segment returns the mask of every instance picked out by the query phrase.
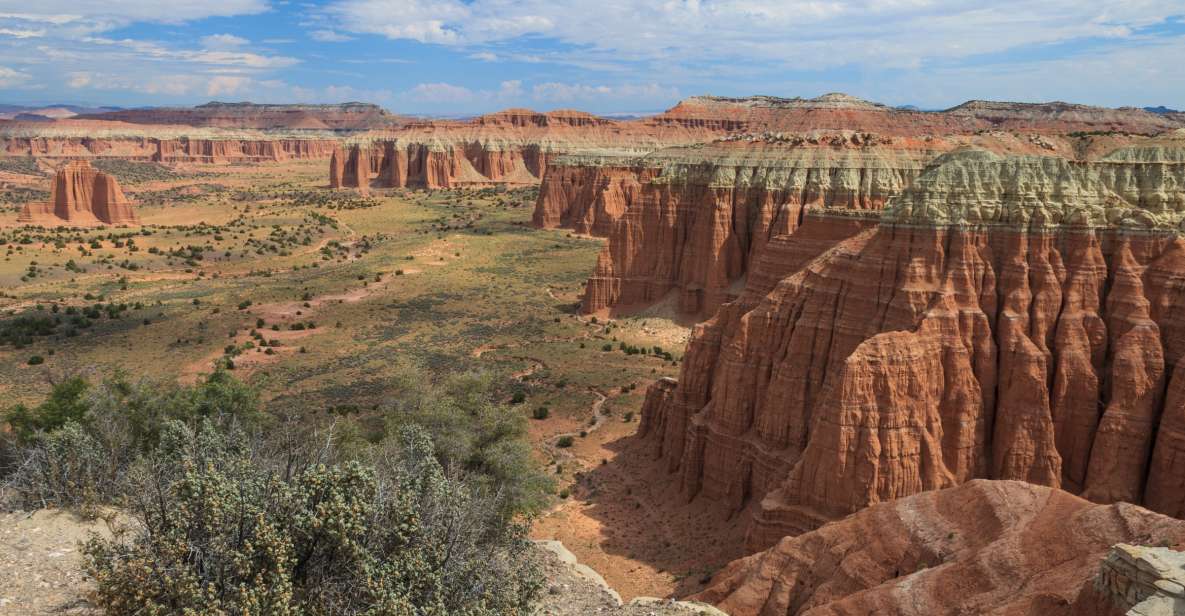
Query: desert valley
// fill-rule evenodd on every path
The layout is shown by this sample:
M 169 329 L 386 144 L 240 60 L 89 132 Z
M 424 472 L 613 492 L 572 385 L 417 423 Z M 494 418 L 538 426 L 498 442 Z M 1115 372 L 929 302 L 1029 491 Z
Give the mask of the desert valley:
M 534 556 L 547 564 L 534 596 L 539 613 L 706 614 L 1171 614 L 1185 606 L 1185 136 L 1185 116 L 1128 108 L 973 101 L 942 111 L 916 111 L 830 93 L 816 98 L 692 97 L 659 114 L 620 120 L 577 111 L 508 110 L 459 120 L 399 116 L 372 105 L 210 105 L 94 113 L 58 119 L 0 119 L 0 389 L 6 401 L 5 490 L 21 511 L 0 519 L 0 613 L 125 613 L 104 585 L 119 577 L 76 542 L 123 514 L 81 515 L 96 504 L 32 489 L 21 471 L 27 429 L 49 431 L 63 383 L 134 392 L 140 380 L 198 392 L 223 378 L 251 389 L 270 421 L 316 431 L 332 425 L 343 452 L 381 444 L 405 417 L 423 417 L 436 443 L 463 428 L 410 402 L 425 388 L 464 387 L 491 409 L 458 421 L 495 426 L 473 438 L 507 440 L 470 471 L 495 475 L 520 438 L 534 484 L 515 483 Z M 48 475 L 80 462 L 50 457 Z

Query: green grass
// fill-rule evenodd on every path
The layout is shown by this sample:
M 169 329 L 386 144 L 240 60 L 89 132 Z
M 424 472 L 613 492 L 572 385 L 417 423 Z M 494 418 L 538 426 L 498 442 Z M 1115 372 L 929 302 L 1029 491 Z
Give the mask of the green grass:
M 528 228 L 535 191 L 393 192 L 368 198 L 324 189 L 324 163 L 291 163 L 233 168 L 204 168 L 201 183 L 218 185 L 182 200 L 163 199 L 140 209 L 150 235 L 134 235 L 135 251 L 114 245 L 117 237 L 137 230 L 50 231 L 21 229 L 0 231 L 0 289 L 0 319 L 14 318 L 37 304 L 86 305 L 85 294 L 143 307 L 121 319 L 101 322 L 71 338 L 56 335 L 38 339 L 23 349 L 0 345 L 0 390 L 10 401 L 33 401 L 46 395 L 49 375 L 118 367 L 136 375 L 179 376 L 190 365 L 221 356 L 234 331 L 244 336 L 269 307 L 279 304 L 307 313 L 291 320 L 315 320 L 318 328 L 286 341 L 273 360 L 249 371 L 266 396 L 295 411 L 343 406 L 368 410 L 382 405 L 397 388 L 396 380 L 408 363 L 423 366 L 435 375 L 468 370 L 491 370 L 506 380 L 540 362 L 542 367 L 522 380 L 525 403 L 517 407 L 526 415 L 545 404 L 553 417 L 582 417 L 595 399 L 589 389 L 613 394 L 623 384 L 676 374 L 677 367 L 652 355 L 628 355 L 616 350 L 618 342 L 683 350 L 647 337 L 638 319 L 619 320 L 610 331 L 574 316 L 579 289 L 594 265 L 602 242 Z M 612 400 L 617 416 L 641 406 L 641 389 Z M 306 310 L 303 301 L 365 292 L 361 301 L 324 301 Z M 178 171 L 173 186 L 194 185 L 194 177 Z M 28 366 L 25 362 L 33 353 L 45 357 L 44 365 Z M 192 246 L 200 247 L 201 261 L 190 260 Z M 35 261 L 38 275 L 22 281 Z M 601 344 L 612 343 L 615 351 L 603 354 Z M 167 181 L 153 195 L 171 191 Z

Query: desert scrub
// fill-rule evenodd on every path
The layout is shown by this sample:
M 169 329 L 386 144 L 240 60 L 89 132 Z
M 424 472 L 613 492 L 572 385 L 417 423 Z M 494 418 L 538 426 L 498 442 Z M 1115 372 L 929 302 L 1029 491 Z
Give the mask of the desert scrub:
M 527 614 L 542 582 L 526 536 L 526 526 L 499 516 L 498 495 L 472 486 L 463 476 L 446 474 L 435 458 L 431 440 L 421 428 L 404 428 L 387 451 L 377 452 L 370 461 L 333 463 L 323 455 L 285 457 L 287 465 L 271 459 L 242 432 L 221 430 L 206 421 L 195 430 L 176 421 L 167 427 L 158 450 L 130 472 L 128 510 L 135 521 L 108 539 L 94 538 L 84 546 L 87 570 L 96 582 L 96 602 L 110 615 L 161 614 L 363 615 Z
M 185 388 L 169 382 L 131 382 L 120 374 L 93 385 L 80 378 L 62 382 L 42 405 L 16 407 L 4 416 L 11 430 L 0 434 L 0 504 L 15 508 L 68 507 L 85 514 L 117 506 L 129 519 L 110 539 L 92 539 L 84 550 L 88 572 L 96 580 L 95 600 L 109 614 L 374 615 L 527 614 L 541 582 L 525 532 L 536 501 L 551 486 L 531 460 L 521 413 L 496 403 L 504 394 L 488 376 L 463 374 L 437 383 L 410 371 L 398 408 L 401 418 L 375 439 L 351 413 L 308 416 L 286 409 L 287 415 L 265 411 L 254 389 L 220 369 L 199 384 Z

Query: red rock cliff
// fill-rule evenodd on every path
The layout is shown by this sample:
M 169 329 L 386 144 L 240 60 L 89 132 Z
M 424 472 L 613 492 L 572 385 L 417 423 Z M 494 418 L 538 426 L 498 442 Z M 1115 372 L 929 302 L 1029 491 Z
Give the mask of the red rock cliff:
M 887 199 L 905 188 L 933 155 L 929 150 L 897 148 L 866 135 L 842 143 L 818 146 L 740 143 L 661 151 L 636 163 L 632 174 L 618 167 L 596 168 L 588 179 L 562 177 L 546 181 L 539 200 L 592 203 L 592 209 L 569 211 L 566 224 L 595 233 L 607 229 L 608 242 L 587 285 L 581 308 L 587 313 L 626 311 L 655 302 L 673 293 L 680 313 L 708 316 L 735 294 L 734 286 L 743 279 L 771 237 L 794 232 L 807 210 L 867 213 L 879 211 Z M 555 195 L 556 183 L 579 194 Z M 550 222 L 545 214 L 537 222 Z
M 887 211 L 880 225 L 828 246 L 805 228 L 770 242 L 740 298 L 694 330 L 678 385 L 660 384 L 649 391 L 640 432 L 680 481 L 687 496 L 719 500 L 735 510 L 754 503 L 749 545 L 756 549 L 875 503 L 982 478 L 1013 479 L 1068 489 L 1098 502 L 1140 502 L 1170 515 L 1185 516 L 1180 490 L 1182 457 L 1181 358 L 1185 351 L 1185 240 L 1179 235 L 1185 211 L 1185 160 L 1180 149 L 1128 148 L 1094 164 L 1049 157 L 1002 157 L 980 151 L 954 153 L 937 159 Z

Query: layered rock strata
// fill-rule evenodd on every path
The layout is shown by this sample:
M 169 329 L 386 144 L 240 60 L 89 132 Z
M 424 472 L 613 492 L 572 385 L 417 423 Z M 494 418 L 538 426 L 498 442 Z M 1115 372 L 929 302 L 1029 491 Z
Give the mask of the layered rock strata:
M 620 312 L 651 304 L 673 294 L 678 312 L 691 315 L 709 315 L 731 298 L 771 238 L 796 231 L 806 212 L 864 216 L 878 212 L 888 198 L 906 188 L 934 153 L 919 146 L 894 146 L 867 134 L 838 135 L 836 142 L 804 147 L 777 144 L 723 143 L 711 146 L 666 149 L 634 162 L 631 167 L 593 165 L 584 178 L 558 173 L 545 179 L 534 221 L 542 227 L 556 222 L 609 239 L 586 286 L 581 308 L 585 313 Z M 592 204 L 589 209 L 572 208 L 556 216 L 546 206 L 553 203 Z
M 1176 146 L 1152 145 L 1122 149 L 1100 162 L 1080 163 L 1052 157 L 1004 157 L 981 151 L 961 151 L 939 157 L 886 210 L 879 225 L 813 251 L 794 245 L 807 226 L 766 249 L 741 295 L 693 332 L 677 386 L 658 384 L 649 391 L 640 432 L 691 497 L 711 498 L 737 510 L 753 505 L 748 545 L 755 550 L 873 504 L 981 478 L 1012 479 L 1067 489 L 1094 501 L 1143 503 L 1168 515 L 1185 516 L 1182 463 L 1185 459 L 1185 361 L 1185 242 L 1180 235 L 1185 214 L 1185 165 Z
M 1097 593 L 1094 587 L 1100 564 L 1114 543 L 1155 543 L 1185 547 L 1185 523 L 1129 504 L 1098 505 L 1056 489 L 1018 482 L 976 480 L 954 488 L 926 493 L 875 506 L 800 536 L 783 538 L 770 549 L 731 563 L 714 577 L 708 589 L 694 598 L 715 604 L 733 616 L 888 614 L 927 616 L 950 614 L 1040 614 L 1044 616 L 1099 616 L 1125 613 L 1127 607 L 1118 607 L 1110 593 Z M 1120 583 L 1134 577 L 1135 564 L 1108 578 Z M 1139 593 L 1155 588 L 1153 581 Z
M 51 200 L 47 203 L 26 204 L 18 216 L 18 222 L 27 224 L 80 226 L 138 224 L 139 220 L 132 205 L 120 188 L 115 178 L 96 170 L 86 161 L 72 161 L 56 173 L 51 188 Z
M 297 137 L 286 133 L 274 134 L 261 131 L 235 131 L 168 126 L 150 127 L 95 121 L 65 120 L 37 126 L 21 123 L 0 127 L 0 156 L 31 156 L 45 158 L 115 158 L 173 163 L 178 162 L 203 163 L 236 163 L 328 158 L 339 141 L 330 134 Z

